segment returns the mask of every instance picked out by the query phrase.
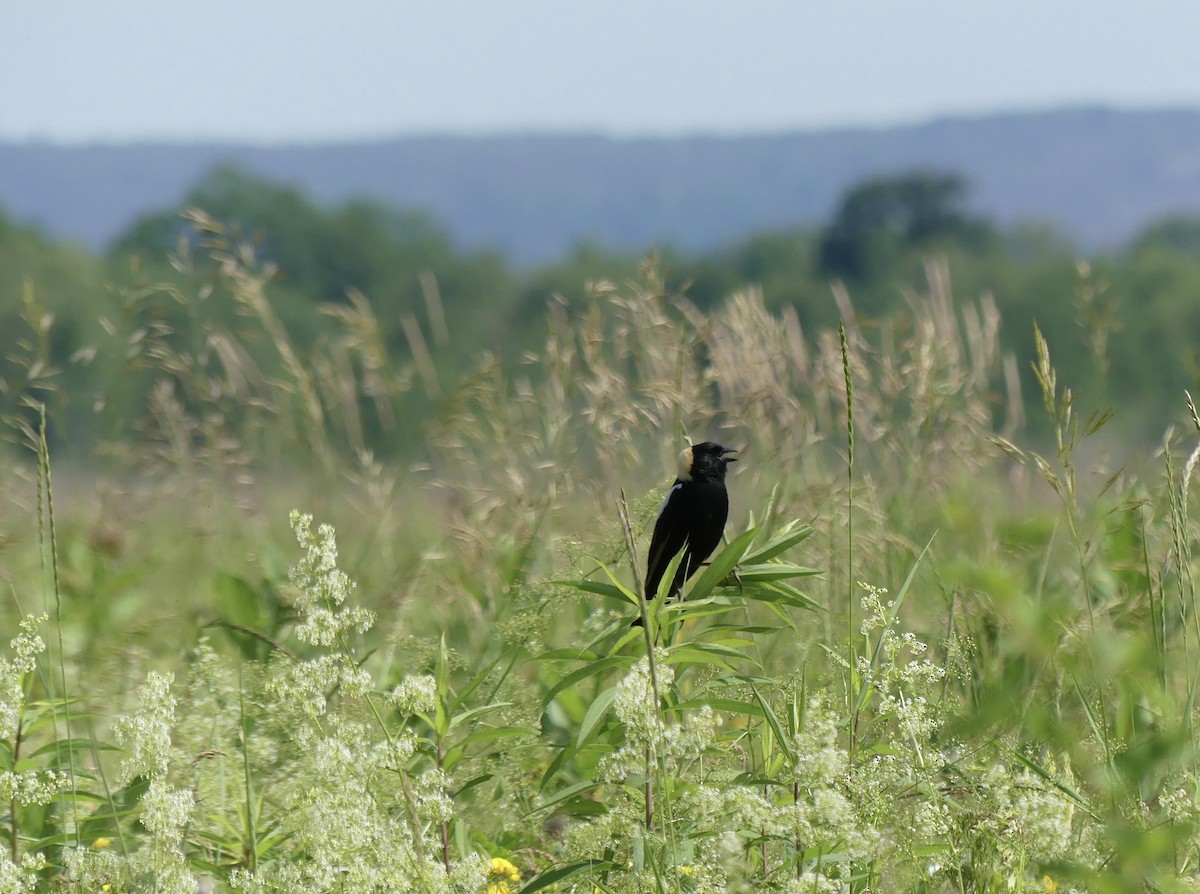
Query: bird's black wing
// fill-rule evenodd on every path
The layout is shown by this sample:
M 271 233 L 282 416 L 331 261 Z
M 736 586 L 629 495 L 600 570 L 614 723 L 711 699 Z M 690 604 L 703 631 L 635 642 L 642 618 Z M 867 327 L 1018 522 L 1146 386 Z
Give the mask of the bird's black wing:
M 721 542 L 728 515 L 728 496 L 724 483 L 719 480 L 693 483 L 690 494 L 689 523 L 690 536 L 685 561 L 681 567 L 674 589 L 679 589 L 684 581 L 698 570 Z
M 687 501 L 683 482 L 677 481 L 669 491 L 660 508 L 648 553 L 645 593 L 647 600 L 656 597 L 661 580 L 672 560 L 684 546 L 688 538 L 688 520 Z

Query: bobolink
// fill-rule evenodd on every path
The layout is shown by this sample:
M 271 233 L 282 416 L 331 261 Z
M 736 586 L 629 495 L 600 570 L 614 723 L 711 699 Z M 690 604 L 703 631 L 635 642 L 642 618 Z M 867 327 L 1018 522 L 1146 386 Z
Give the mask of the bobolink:
M 720 542 L 728 516 L 728 497 L 725 484 L 727 464 L 738 460 L 728 455 L 737 451 L 712 442 L 704 442 L 687 447 L 679 456 L 677 478 L 660 507 L 648 554 L 645 592 L 647 600 L 655 598 L 663 576 L 674 557 L 686 546 L 686 552 L 676 571 L 668 592 L 670 596 L 678 595 L 685 581 L 696 572 Z

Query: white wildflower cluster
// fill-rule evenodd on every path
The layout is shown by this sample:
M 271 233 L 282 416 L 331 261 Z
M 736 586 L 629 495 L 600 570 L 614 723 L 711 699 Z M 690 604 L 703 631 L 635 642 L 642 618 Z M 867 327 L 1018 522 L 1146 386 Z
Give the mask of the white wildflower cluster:
M 735 828 L 747 829 L 780 837 L 787 835 L 795 828 L 788 810 L 781 810 L 779 802 L 772 797 L 774 793 L 758 787 L 736 786 L 728 789 L 726 793 L 725 808 L 728 823 Z
M 236 868 L 230 873 L 229 884 L 231 889 L 246 894 L 275 894 L 282 891 L 300 891 L 305 889 L 306 881 L 300 868 L 294 864 L 286 861 L 277 861 L 266 871 L 252 872 L 242 868 Z
M 618 685 L 613 701 L 614 713 L 625 726 L 626 742 L 622 747 L 601 761 L 598 770 L 601 777 L 612 782 L 620 781 L 632 774 L 646 773 L 647 748 L 655 760 L 667 773 L 674 773 L 689 762 L 699 757 L 715 738 L 717 719 L 710 707 L 703 706 L 689 713 L 677 723 L 664 723 L 655 700 L 655 692 L 648 659 L 642 658 Z M 658 679 L 658 690 L 660 694 L 674 682 L 675 668 L 666 663 L 666 650 L 659 649 L 656 653 L 655 669 Z
M 1159 805 L 1165 818 L 1172 823 L 1182 825 L 1195 825 L 1200 817 L 1200 807 L 1197 803 L 1195 782 L 1187 777 L 1173 779 L 1170 783 L 1164 786 L 1164 790 L 1159 799 Z
M 286 715 L 297 713 L 316 720 L 327 712 L 329 695 L 336 693 L 351 698 L 361 698 L 373 690 L 374 682 L 370 674 L 359 666 L 349 645 L 350 636 L 366 632 L 374 622 L 373 613 L 344 603 L 355 587 L 348 577 L 336 567 L 337 553 L 335 534 L 331 525 L 320 525 L 317 536 L 312 533 L 312 517 L 293 510 L 290 519 L 298 541 L 305 553 L 290 571 L 290 580 L 297 589 L 295 603 L 303 618 L 296 631 L 297 639 L 322 648 L 340 647 L 335 651 L 302 661 L 287 661 L 281 664 L 268 688 L 278 701 L 272 710 Z M 301 738 L 312 730 L 299 730 Z
M 1200 826 L 1200 777 L 1195 770 L 1173 773 L 1165 783 L 1159 799 L 1159 822 L 1163 821 L 1177 829 L 1197 830 Z M 1200 834 L 1193 833 L 1176 839 L 1174 846 L 1177 850 L 1177 863 L 1182 866 L 1200 866 Z M 1200 876 L 1195 873 L 1181 881 L 1186 884 L 1180 890 L 1200 892 Z M 1090 832 L 1092 827 L 1085 826 L 1085 832 Z
M 22 683 L 23 675 L 11 661 L 0 659 L 0 739 L 7 740 L 14 736 L 19 725 L 24 698 L 24 689 Z
M 16 734 L 24 702 L 24 677 L 36 669 L 37 656 L 45 650 L 45 643 L 37 632 L 37 626 L 47 620 L 47 615 L 27 615 L 20 623 L 20 633 L 9 642 L 14 656 L 10 659 L 0 659 L 0 739 L 8 739 Z
M 437 823 L 448 822 L 453 818 L 453 803 L 448 793 L 450 780 L 445 772 L 431 767 L 416 778 L 416 804 L 421 815 Z
M 128 756 L 122 761 L 117 785 L 124 786 L 140 774 L 152 779 L 160 779 L 166 776 L 171 761 L 171 734 L 176 704 L 170 690 L 174 675 L 151 671 L 140 689 L 138 710 L 133 714 L 119 717 L 114 724 L 114 734 L 118 744 L 125 748 Z
M 126 878 L 126 866 L 123 857 L 109 848 L 94 847 L 64 847 L 62 858 L 65 876 L 74 884 L 74 890 L 85 891 L 113 891 L 120 890 L 113 884 L 120 879 Z
M 783 894 L 842 894 L 846 889 L 844 883 L 827 877 L 812 870 L 805 870 L 799 877 L 789 880 L 783 889 Z
M 618 684 L 613 702 L 614 712 L 626 728 L 627 738 L 642 744 L 654 744 L 661 738 L 664 727 L 659 706 L 655 700 L 656 691 L 661 695 L 674 681 L 674 670 L 667 662 L 667 652 L 659 647 L 655 654 L 655 669 L 657 676 L 657 688 L 651 676 L 650 663 L 647 657 L 641 658 L 627 676 Z
M 845 749 L 839 742 L 841 731 L 841 719 L 828 707 L 822 694 L 818 693 L 809 698 L 803 725 L 793 739 L 793 751 L 799 758 L 793 768 L 794 777 L 803 792 L 812 792 L 825 788 L 844 785 L 848 768 L 848 755 Z
M 644 820 L 644 806 L 631 799 L 622 799 L 610 804 L 607 811 L 585 822 L 570 823 L 565 829 L 564 844 L 567 851 L 574 859 L 603 859 L 606 853 L 615 853 L 625 858 L 629 854 L 631 831 L 640 827 Z
M 290 858 L 261 865 L 255 873 L 238 872 L 231 881 L 233 889 L 247 892 L 292 890 L 387 891 L 402 892 L 423 889 L 429 877 L 419 878 L 414 870 L 421 864 L 420 851 L 433 851 L 431 842 L 414 843 L 401 780 L 401 769 L 414 752 L 415 740 L 403 737 L 394 742 L 373 740 L 366 725 L 334 713 L 324 719 L 323 734 L 312 739 L 272 790 L 282 809 L 279 830 L 288 836 Z M 422 811 L 423 828 L 432 828 L 431 814 L 441 818 L 448 809 L 443 778 L 416 781 L 411 790 L 418 810 Z
M 435 710 L 437 702 L 437 687 L 436 680 L 431 674 L 408 675 L 392 691 L 388 696 L 387 702 L 399 715 L 406 716 L 417 714 L 430 714 Z
M 861 814 L 854 795 L 862 793 L 850 784 L 849 755 L 839 741 L 841 719 L 829 708 L 823 695 L 818 692 L 809 698 L 802 727 L 793 738 L 792 747 L 797 759 L 792 769 L 795 795 L 790 817 L 783 822 L 791 828 L 780 830 L 781 834 L 791 834 L 806 848 L 829 851 L 835 848 L 859 857 L 873 850 L 872 824 Z
M 880 630 L 874 663 L 868 656 L 860 656 L 858 664 L 858 673 L 878 691 L 875 709 L 878 716 L 894 722 L 905 743 L 915 748 L 919 758 L 922 746 L 933 738 L 941 723 L 941 710 L 928 699 L 934 686 L 946 677 L 946 669 L 924 658 L 928 646 L 910 631 L 898 631 L 888 626 L 888 619 L 895 609 L 895 601 L 883 602 L 888 590 L 860 582 L 866 592 L 861 602 L 865 617 L 862 623 L 862 633 L 868 637 L 876 630 Z
M 259 668 L 248 661 L 235 666 L 217 651 L 205 636 L 196 645 L 190 657 L 186 681 L 180 693 L 187 708 L 178 717 L 172 733 L 173 744 L 177 753 L 191 756 L 204 755 L 203 759 L 192 762 L 192 782 L 201 801 L 207 796 L 224 797 L 229 793 L 230 780 L 223 762 L 236 759 L 234 755 L 240 749 L 253 752 L 252 766 L 263 766 L 272 761 L 275 755 L 258 753 L 257 746 L 267 743 L 265 737 L 255 734 L 258 724 L 243 724 L 244 714 L 259 707 L 254 703 L 259 681 Z M 204 790 L 210 782 L 212 789 Z
M 1002 864 L 1010 867 L 1055 862 L 1073 857 L 1075 840 L 1074 823 L 1075 812 L 1073 802 L 1027 768 L 1014 769 L 1002 763 L 995 763 L 985 770 L 978 791 L 978 820 L 973 832 L 975 850 L 987 847 L 994 848 Z
M 45 613 L 36 616 L 32 615 L 27 616 L 19 623 L 20 633 L 9 642 L 14 655 L 13 664 L 24 673 L 32 673 L 36 668 L 36 659 L 38 655 L 45 651 L 46 644 L 37 632 L 38 625 L 49 619 Z
M 118 718 L 114 726 L 115 739 L 129 752 L 120 769 L 121 784 L 125 785 L 137 776 L 145 776 L 151 782 L 141 799 L 141 820 L 149 835 L 143 846 L 128 857 L 128 871 L 147 888 L 166 894 L 195 894 L 196 883 L 181 849 L 185 830 L 194 812 L 194 798 L 190 790 L 175 788 L 168 784 L 172 753 L 171 735 L 175 720 L 175 699 L 170 691 L 174 676 L 151 671 L 140 688 L 138 710 L 133 714 Z
M 46 862 L 44 857 L 41 853 L 34 855 L 23 855 L 19 863 L 13 863 L 10 857 L 0 853 L 0 894 L 32 894 L 38 890 L 36 873 L 44 868 Z
M 843 698 L 808 690 L 800 725 L 788 744 L 790 775 L 780 786 L 744 784 L 746 770 L 706 756 L 717 739 L 716 719 L 707 705 L 688 712 L 676 721 L 664 724 L 655 701 L 648 660 L 640 660 L 617 686 L 612 708 L 625 728 L 626 743 L 598 763 L 597 775 L 617 784 L 662 766 L 670 778 L 677 831 L 696 841 L 716 842 L 731 829 L 769 841 L 792 843 L 804 853 L 804 874 L 780 886 L 787 891 L 841 892 L 854 875 L 885 863 L 924 867 L 920 854 L 931 845 L 942 845 L 952 833 L 953 817 L 944 803 L 911 796 L 915 784 L 932 777 L 940 763 L 941 708 L 937 691 L 946 671 L 927 660 L 925 644 L 913 634 L 894 628 L 894 608 L 883 589 L 867 587 L 863 633 L 877 637 L 877 653 L 858 667 L 869 688 L 856 736 L 858 749 L 852 760 Z M 629 826 L 641 822 L 638 799 L 630 799 L 590 823 L 574 825 L 567 833 L 567 849 L 574 857 L 597 857 L 627 848 Z M 697 891 L 706 884 L 737 890 L 746 867 L 744 839 L 735 834 L 730 841 L 735 855 L 723 860 L 715 848 L 697 847 L 684 888 Z M 663 652 L 656 652 L 659 692 L 673 684 L 674 671 Z M 758 738 L 748 737 L 750 766 L 772 759 L 757 752 Z M 839 855 L 814 867 L 807 862 L 821 855 Z M 754 769 L 751 773 L 774 775 L 779 771 Z M 647 768 L 647 746 L 656 766 Z
M 225 659 L 216 651 L 208 637 L 202 637 L 192 651 L 189 662 L 188 689 L 193 692 L 199 692 L 211 697 L 218 696 L 222 698 L 232 691 L 236 693 L 235 676 Z
M 403 732 L 391 740 L 382 739 L 375 742 L 369 749 L 367 758 L 369 765 L 377 768 L 382 771 L 397 773 L 404 770 L 416 751 L 418 743 L 416 737 L 407 731 Z
M 276 709 L 297 712 L 311 718 L 319 718 L 327 713 L 329 695 L 336 693 L 352 698 L 361 698 L 373 690 L 374 682 L 369 672 L 356 665 L 348 656 L 341 654 L 319 655 L 309 660 L 287 663 L 270 682 L 269 691 L 279 700 Z
M 175 789 L 166 785 L 160 780 L 153 780 L 142 798 L 142 809 L 141 822 L 148 832 L 165 845 L 176 847 L 182 843 L 184 829 L 190 820 L 195 804 L 191 790 Z
M 299 562 L 291 568 L 289 578 L 296 590 L 295 604 L 303 620 L 296 630 L 297 639 L 312 645 L 327 647 L 334 645 L 351 633 L 363 634 L 373 626 L 375 618 L 373 613 L 360 607 L 344 605 L 355 585 L 346 574 L 337 567 L 338 554 L 334 529 L 328 524 L 320 525 L 316 534 L 312 533 L 312 516 L 293 511 L 290 519 L 297 541 L 304 552 Z
M 261 863 L 254 871 L 233 872 L 229 885 L 239 892 L 312 891 L 478 891 L 486 870 L 479 864 L 447 876 L 437 855 L 441 843 L 433 837 L 440 823 L 453 817 L 447 776 L 437 770 L 414 778 L 407 773 L 419 742 L 409 731 L 381 735 L 370 700 L 375 681 L 358 663 L 351 650 L 352 638 L 370 628 L 373 616 L 346 603 L 354 584 L 336 567 L 337 553 L 333 529 L 322 525 L 314 535 L 311 517 L 292 513 L 292 524 L 305 555 L 290 573 L 302 622 L 296 637 L 325 651 L 304 659 L 277 655 L 263 686 L 271 699 L 269 735 L 282 742 L 279 752 L 290 757 L 271 785 L 277 830 L 287 838 L 288 858 Z M 435 710 L 437 685 L 431 676 L 409 676 L 386 697 L 387 704 L 402 715 Z
M 425 889 L 445 890 L 447 894 L 478 894 L 488 882 L 490 862 L 481 856 L 459 860 L 453 865 L 449 875 L 438 879 L 435 885 L 426 884 Z
M 16 802 L 19 806 L 32 806 L 49 804 L 56 794 L 71 784 L 71 778 L 68 773 L 51 770 L 27 770 L 18 772 L 6 771 L 0 772 L 0 803 Z
M 865 591 L 860 600 L 860 606 L 864 616 L 860 626 L 860 631 L 864 637 L 870 637 L 875 630 L 884 628 L 887 624 L 888 616 L 895 604 L 893 600 L 884 603 L 883 598 L 889 594 L 887 588 L 882 588 L 859 581 L 858 586 Z

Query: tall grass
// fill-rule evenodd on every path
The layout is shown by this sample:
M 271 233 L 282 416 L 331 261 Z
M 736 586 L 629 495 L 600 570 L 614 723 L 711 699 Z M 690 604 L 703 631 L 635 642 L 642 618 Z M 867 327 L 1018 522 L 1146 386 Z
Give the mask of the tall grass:
M 770 315 L 753 287 L 706 315 L 665 288 L 651 259 L 635 283 L 592 282 L 583 302 L 550 301 L 544 347 L 515 364 L 485 356 L 464 383 L 440 382 L 431 350 L 452 335 L 429 282 L 427 316 L 404 321 L 412 356 L 389 358 L 364 295 L 330 308 L 331 330 L 311 351 L 300 351 L 271 306 L 271 274 L 219 224 L 195 213 L 203 264 L 178 256 L 196 291 L 176 286 L 134 294 L 88 360 L 147 381 L 144 425 L 118 442 L 103 479 L 51 475 L 44 431 L 11 412 L 38 450 L 34 470 L 6 467 L 1 531 L 14 639 L 0 666 L 0 792 L 7 832 L 0 891 L 648 891 L 925 892 L 1193 890 L 1200 885 L 1195 728 L 1197 622 L 1188 487 L 1199 454 L 1170 435 L 1149 474 L 1103 468 L 1104 413 L 1082 415 L 1083 394 L 1060 387 L 1044 338 L 1032 367 L 1053 438 L 1052 451 L 1024 442 L 1017 359 L 1002 350 L 995 302 L 954 300 L 945 266 L 933 261 L 906 314 L 867 329 L 840 286 L 841 331 L 803 332 L 794 314 Z M 677 604 L 640 593 L 637 561 L 679 445 L 710 437 L 741 448 L 727 541 Z M 443 400 L 417 463 L 400 470 L 365 450 L 367 428 L 399 432 L 411 401 Z M 202 328 L 201 344 L 184 345 L 154 308 L 161 301 L 202 316 L 206 300 L 236 302 L 247 329 Z M 286 502 L 317 509 L 339 529 L 292 512 L 290 546 L 279 532 Z M 54 615 L 29 613 L 40 591 L 53 595 Z

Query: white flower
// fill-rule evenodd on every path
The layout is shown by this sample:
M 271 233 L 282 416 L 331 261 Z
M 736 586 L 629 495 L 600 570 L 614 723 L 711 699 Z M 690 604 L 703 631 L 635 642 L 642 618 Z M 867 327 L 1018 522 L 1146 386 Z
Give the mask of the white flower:
M 151 671 L 139 691 L 139 706 L 135 714 L 119 717 L 114 725 L 114 733 L 118 743 L 127 749 L 129 756 L 122 761 L 118 784 L 123 786 L 136 776 L 143 775 L 153 778 L 165 777 L 170 759 L 171 735 L 176 702 L 170 691 L 173 675 Z
M 429 714 L 435 709 L 437 702 L 437 688 L 436 679 L 431 675 L 408 675 L 393 690 L 388 697 L 389 704 L 401 715 L 410 715 L 420 713 Z

